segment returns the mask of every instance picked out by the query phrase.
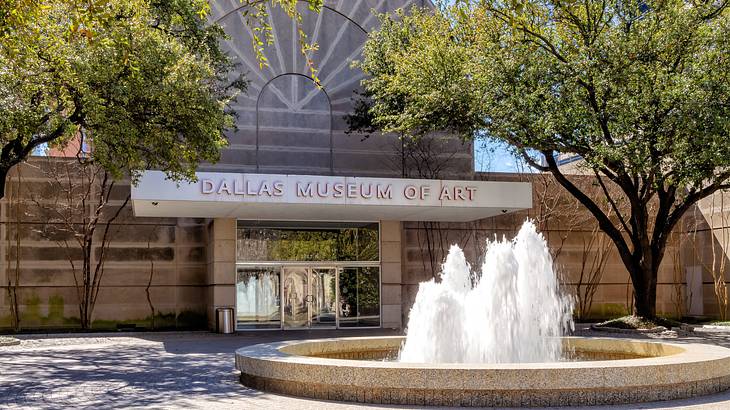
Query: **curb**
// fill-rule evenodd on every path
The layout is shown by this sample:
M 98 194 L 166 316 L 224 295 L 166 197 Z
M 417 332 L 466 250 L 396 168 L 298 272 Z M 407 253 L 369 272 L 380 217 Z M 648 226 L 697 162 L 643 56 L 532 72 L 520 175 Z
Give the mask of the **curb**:
M 702 325 L 701 328 L 704 329 L 718 330 L 721 331 L 730 332 L 730 326 L 712 325 Z
M 0 336 L 0 347 L 11 346 L 19 345 L 21 342 L 20 340 L 12 337 L 4 337 Z
M 625 334 L 650 334 L 661 333 L 668 330 L 670 330 L 663 326 L 659 326 L 649 329 L 626 329 L 614 327 L 600 326 L 591 325 L 590 328 L 591 330 L 603 332 Z

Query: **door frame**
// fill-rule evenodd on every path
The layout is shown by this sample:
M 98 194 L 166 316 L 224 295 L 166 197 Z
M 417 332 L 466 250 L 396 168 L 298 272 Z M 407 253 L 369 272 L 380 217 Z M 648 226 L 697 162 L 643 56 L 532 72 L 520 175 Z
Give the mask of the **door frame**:
M 322 261 L 317 262 L 301 261 L 278 261 L 274 262 L 236 262 L 236 268 L 245 267 L 249 268 L 262 267 L 277 268 L 279 272 L 280 284 L 279 292 L 280 298 L 280 330 L 329 330 L 336 329 L 340 330 L 375 329 L 382 328 L 382 266 L 380 261 L 352 261 L 344 262 Z M 336 276 L 335 280 L 336 292 L 335 327 L 313 327 L 309 326 L 297 328 L 289 328 L 285 326 L 284 321 L 283 287 L 284 281 L 284 268 L 288 268 L 299 267 L 309 269 L 321 268 L 326 269 L 334 269 Z M 340 291 L 339 286 L 340 274 L 345 267 L 373 267 L 378 268 L 378 283 L 379 323 L 377 326 L 347 327 L 340 327 Z M 238 329 L 235 331 L 269 331 L 277 329 L 275 328 L 263 328 L 259 329 Z M 235 302 L 237 307 L 237 292 L 235 292 Z
M 327 264 L 320 265 L 316 264 L 310 266 L 297 265 L 281 266 L 280 271 L 280 296 L 284 298 L 285 274 L 286 269 L 303 269 L 306 273 L 306 292 L 304 299 L 307 306 L 307 325 L 299 327 L 286 326 L 284 307 L 284 303 L 280 303 L 281 317 L 281 328 L 284 330 L 310 330 L 317 329 L 328 330 L 337 329 L 339 325 L 339 306 L 337 306 L 339 299 L 339 276 L 340 268 Z M 317 269 L 333 271 L 335 276 L 335 320 L 332 326 L 312 326 L 312 319 L 313 309 L 312 302 L 308 298 L 313 295 L 312 291 L 313 287 L 312 285 L 313 271 Z
M 311 280 L 313 276 L 313 271 L 318 269 L 325 270 L 331 270 L 334 274 L 335 297 L 334 310 L 335 319 L 332 325 L 326 326 L 321 326 L 313 327 L 311 323 L 312 315 L 311 310 L 309 318 L 310 322 L 308 329 L 310 330 L 315 329 L 321 329 L 326 330 L 337 329 L 339 326 L 339 308 L 338 304 L 339 300 L 339 276 L 340 268 L 329 265 L 325 265 L 321 266 L 314 266 L 307 268 L 309 272 L 308 278 L 309 280 L 309 294 L 312 294 Z M 310 310 L 312 307 L 310 304 Z

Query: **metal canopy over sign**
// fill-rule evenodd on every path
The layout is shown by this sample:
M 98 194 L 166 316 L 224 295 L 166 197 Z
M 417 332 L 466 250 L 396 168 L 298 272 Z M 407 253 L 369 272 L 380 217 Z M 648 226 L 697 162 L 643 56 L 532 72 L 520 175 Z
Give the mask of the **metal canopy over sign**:
M 198 181 L 193 183 L 170 181 L 161 171 L 147 171 L 132 189 L 132 199 L 135 216 L 226 218 L 270 220 L 367 221 L 389 220 L 414 221 L 469 221 L 532 207 L 532 189 L 530 183 L 478 181 L 377 178 L 265 174 L 220 173 L 197 172 Z

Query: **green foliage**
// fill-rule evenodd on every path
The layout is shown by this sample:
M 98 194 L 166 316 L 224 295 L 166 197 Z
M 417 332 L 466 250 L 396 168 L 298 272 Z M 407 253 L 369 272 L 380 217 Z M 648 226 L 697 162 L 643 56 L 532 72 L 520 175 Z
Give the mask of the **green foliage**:
M 417 9 L 409 16 L 384 17 L 382 29 L 370 35 L 360 67 L 373 77 L 363 82 L 373 102 L 368 111 L 375 125 L 384 130 L 414 135 L 447 129 L 469 138 L 482 131 L 520 147 L 546 151 L 580 153 L 591 165 L 602 170 L 618 165 L 628 173 L 654 177 L 654 184 L 701 186 L 730 166 L 730 52 L 730 11 L 713 9 L 712 3 L 693 4 L 675 0 L 633 3 L 592 1 L 588 2 L 462 2 L 436 15 Z
M 227 143 L 221 131 L 233 124 L 232 117 L 226 110 L 227 105 L 246 84 L 240 79 L 230 77 L 230 63 L 219 47 L 219 41 L 224 35 L 221 27 L 207 22 L 208 2 L 201 0 L 100 0 L 84 2 L 15 0 L 3 3 L 0 13 L 0 64 L 3 68 L 0 72 L 0 143 L 3 147 L 0 165 L 3 180 L 8 169 L 24 159 L 41 143 L 62 145 L 73 137 L 80 136 L 93 148 L 92 159 L 117 177 L 151 168 L 164 170 L 175 179 L 193 179 L 196 164 L 202 161 L 217 161 L 220 149 Z
M 349 306 L 349 314 L 345 317 L 353 319 L 360 316 L 378 316 L 380 307 L 380 288 L 378 268 L 363 267 L 361 268 L 344 268 L 340 273 L 339 279 L 340 297 L 341 308 Z M 361 318 L 359 325 L 373 325 L 372 323 L 368 323 L 368 319 Z
M 378 259 L 378 231 L 374 229 L 349 228 L 338 230 L 287 230 L 277 231 L 278 238 L 268 241 L 267 246 L 270 247 L 268 254 L 271 260 L 290 261 L 370 261 Z
M 414 8 L 409 14 L 401 10 L 393 16 L 381 15 L 381 29 L 370 34 L 363 51 L 363 61 L 356 63 L 369 77 L 362 81 L 365 91 L 365 97 L 374 103 L 357 106 L 354 114 L 348 118 L 351 127 L 369 131 L 373 129 L 413 136 L 420 136 L 432 131 L 453 130 L 467 138 L 472 138 L 475 124 L 481 121 L 483 109 L 478 103 L 478 90 L 474 89 L 475 83 L 471 77 L 465 74 L 471 64 L 471 54 L 467 48 L 453 38 L 459 31 L 447 15 L 433 15 L 431 11 Z
M 382 30 L 370 34 L 360 67 L 372 77 L 364 81 L 365 97 L 349 124 L 356 129 L 375 128 L 416 138 L 430 132 L 447 130 L 468 139 L 484 135 L 507 142 L 534 167 L 549 172 L 595 216 L 602 230 L 614 241 L 636 287 L 637 309 L 647 316 L 653 316 L 657 273 L 669 233 L 686 211 L 700 199 L 730 186 L 730 14 L 726 1 L 653 0 L 637 2 L 607 1 L 461 1 L 434 14 L 419 10 L 383 18 Z M 582 155 L 589 171 L 595 174 L 606 198 L 591 198 L 564 176 L 554 158 L 558 152 Z M 610 213 L 602 210 L 604 204 L 610 205 Z M 541 153 L 544 163 L 533 156 Z
M 302 14 L 297 6 L 300 0 L 272 0 L 268 1 L 256 0 L 239 0 L 245 6 L 241 14 L 251 30 L 252 41 L 251 45 L 261 70 L 269 65 L 265 51 L 265 47 L 274 43 L 273 31 L 269 21 L 269 4 L 280 7 L 296 24 L 297 34 L 301 52 L 304 57 L 311 76 L 315 83 L 319 85 L 318 71 L 315 66 L 311 55 L 318 50 L 318 45 L 307 41 L 308 37 L 302 26 Z M 324 0 L 305 0 L 309 11 L 319 12 L 323 6 Z

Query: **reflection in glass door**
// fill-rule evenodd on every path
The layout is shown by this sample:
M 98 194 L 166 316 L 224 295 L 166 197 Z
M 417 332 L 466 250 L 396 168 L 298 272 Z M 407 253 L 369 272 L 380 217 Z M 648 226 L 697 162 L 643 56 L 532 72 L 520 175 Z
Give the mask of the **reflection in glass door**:
M 339 327 L 380 327 L 380 282 L 379 267 L 345 267 L 340 271 L 339 278 Z
M 236 321 L 238 329 L 280 328 L 280 305 L 279 294 L 280 290 L 279 275 L 279 268 L 261 267 L 238 267 L 236 275 Z
M 316 266 L 311 267 L 299 266 L 244 266 L 238 265 L 236 276 L 236 326 L 238 330 L 282 328 L 291 329 L 326 328 L 380 327 L 380 271 L 378 266 L 355 267 L 351 266 L 334 267 Z
M 290 328 L 305 327 L 309 325 L 308 294 L 308 269 L 300 267 L 283 268 L 283 312 L 284 326 Z
M 336 326 L 336 269 L 328 268 L 284 267 L 283 272 L 283 316 L 285 328 L 298 328 L 313 327 L 320 328 Z
M 310 327 L 315 327 L 319 328 L 336 326 L 336 269 L 332 268 L 315 268 L 310 270 L 310 293 L 309 297 L 310 303 Z

